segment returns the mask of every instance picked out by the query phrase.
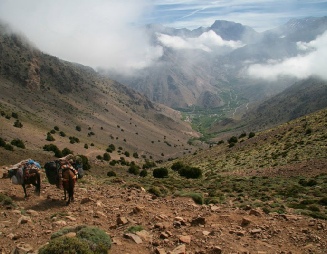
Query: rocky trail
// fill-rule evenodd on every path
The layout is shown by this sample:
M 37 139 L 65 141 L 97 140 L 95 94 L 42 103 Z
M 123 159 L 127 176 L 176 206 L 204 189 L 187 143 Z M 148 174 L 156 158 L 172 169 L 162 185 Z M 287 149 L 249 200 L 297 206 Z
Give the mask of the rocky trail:
M 158 198 L 147 192 L 142 188 L 125 187 L 123 183 L 119 182 L 109 185 L 90 175 L 85 176 L 75 187 L 75 201 L 66 207 L 63 197 L 63 191 L 47 183 L 44 172 L 42 178 L 41 196 L 33 195 L 34 187 L 27 188 L 29 196 L 25 201 L 22 186 L 11 184 L 10 179 L 0 179 L 0 192 L 10 197 L 16 206 L 0 205 L 0 250 L 2 254 L 13 253 L 37 253 L 38 249 L 49 241 L 51 234 L 64 227 L 82 225 L 96 226 L 106 231 L 110 236 L 113 243 L 108 253 L 138 254 L 149 253 L 168 254 L 193 253 L 202 254 L 229 253 L 248 254 L 252 253 L 261 254 L 277 253 L 281 254 L 310 253 L 323 254 L 327 253 L 327 226 L 326 221 L 293 214 L 265 214 L 261 210 L 249 208 L 242 210 L 233 207 L 232 203 L 228 205 L 197 205 L 190 198 L 174 197 Z M 129 232 L 132 227 L 142 230 L 133 233 Z

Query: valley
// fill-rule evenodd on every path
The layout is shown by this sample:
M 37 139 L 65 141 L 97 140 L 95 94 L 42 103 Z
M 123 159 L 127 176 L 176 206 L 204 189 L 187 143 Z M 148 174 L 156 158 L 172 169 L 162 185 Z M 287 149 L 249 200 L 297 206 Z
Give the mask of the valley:
M 281 27 L 261 33 L 237 23 L 217 20 L 211 27 L 194 30 L 178 30 L 155 26 L 147 26 L 154 41 L 164 48 L 161 62 L 143 69 L 135 76 L 125 76 L 66 61 L 42 52 L 4 25 L 0 24 L 0 196 L 0 252 L 5 253 L 39 253 L 42 249 L 53 245 L 68 249 L 75 253 L 77 248 L 86 248 L 85 253 L 98 253 L 79 238 L 79 229 L 86 228 L 111 239 L 110 249 L 98 243 L 99 253 L 213 254 L 217 253 L 304 254 L 325 254 L 327 247 L 327 145 L 327 81 L 318 75 L 301 78 L 285 75 L 272 81 L 245 75 L 249 62 L 263 66 L 268 61 L 298 56 L 300 51 L 296 45 L 310 42 L 326 30 L 326 16 L 318 19 L 310 18 L 290 21 Z M 67 206 L 63 200 L 63 191 L 50 184 L 43 169 L 46 162 L 57 160 L 69 153 L 85 157 L 86 175 L 77 181 L 74 202 Z M 24 200 L 21 186 L 12 184 L 5 174 L 13 165 L 30 157 L 41 164 L 41 196 L 34 196 L 33 187 L 28 188 L 29 196 Z M 197 49 L 176 49 L 165 44 L 165 36 L 179 36 L 188 42 L 204 33 L 214 36 L 219 35 L 226 41 L 237 40 L 236 47 L 226 51 L 210 52 Z

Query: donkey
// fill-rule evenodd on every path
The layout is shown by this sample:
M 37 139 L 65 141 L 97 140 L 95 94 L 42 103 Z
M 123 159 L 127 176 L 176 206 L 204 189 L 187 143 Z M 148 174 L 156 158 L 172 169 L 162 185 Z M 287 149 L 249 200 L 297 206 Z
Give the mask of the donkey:
M 74 190 L 77 179 L 77 170 L 73 168 L 73 166 L 66 160 L 56 160 L 58 161 L 47 162 L 44 166 L 46 173 L 48 179 L 50 184 L 55 184 L 59 189 L 63 188 L 64 190 L 64 200 L 67 200 L 66 205 L 69 205 L 71 201 L 72 203 L 74 200 Z M 67 191 L 68 193 L 68 201 L 67 198 Z
M 17 184 L 21 184 L 23 188 L 25 196 L 23 197 L 27 198 L 26 185 L 27 185 L 31 184 L 35 186 L 35 193 L 40 196 L 41 183 L 41 179 L 39 169 L 37 165 L 38 164 L 34 164 L 34 161 L 29 160 L 29 161 L 20 164 L 19 167 L 13 168 L 8 170 L 7 178 L 12 178 L 13 183 Z

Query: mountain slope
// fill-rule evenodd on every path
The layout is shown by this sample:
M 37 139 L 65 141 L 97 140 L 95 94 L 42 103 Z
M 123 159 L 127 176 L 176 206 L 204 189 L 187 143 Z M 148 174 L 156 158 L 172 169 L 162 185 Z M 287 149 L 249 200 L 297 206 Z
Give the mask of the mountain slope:
M 115 74 L 111 74 L 113 78 L 124 83 L 145 95 L 153 101 L 159 102 L 174 108 L 205 107 L 213 108 L 231 104 L 232 100 L 225 94 L 234 93 L 243 101 L 254 102 L 260 101 L 278 93 L 294 83 L 294 79 L 290 78 L 280 79 L 276 81 L 255 80 L 247 74 L 246 70 L 249 64 L 264 64 L 272 60 L 279 60 L 303 54 L 298 48 L 297 41 L 309 42 L 327 30 L 326 16 L 319 18 L 308 18 L 292 20 L 281 26 L 274 29 L 259 33 L 249 27 L 233 22 L 218 20 L 210 27 L 201 27 L 195 30 L 167 28 L 159 25 L 152 25 L 147 27 L 149 33 L 155 46 L 160 46 L 165 50 L 158 64 L 136 72 L 134 76 L 123 76 Z M 170 39 L 168 44 L 159 37 L 163 35 Z M 236 47 L 230 47 L 232 41 L 234 43 L 238 41 L 242 43 Z M 192 49 L 185 49 L 180 45 L 186 45 Z M 235 108 L 231 108 L 229 113 L 233 112 Z M 174 43 L 178 44 L 175 48 Z
M 238 128 L 247 131 L 257 131 L 267 129 L 292 120 L 299 117 L 318 111 L 327 107 L 327 81 L 321 79 L 317 77 L 309 77 L 311 78 L 296 82 L 291 86 L 280 93 L 254 106 L 245 113 L 241 119 L 235 120 L 230 119 L 229 122 L 227 119 L 217 122 L 209 128 L 211 133 L 220 133 L 229 130 Z
M 0 38 L 0 86 L 1 90 L 0 103 L 0 110 L 4 112 L 1 121 L 1 137 L 10 142 L 14 137 L 23 138 L 29 148 L 42 150 L 44 144 L 51 143 L 45 140 L 47 133 L 57 126 L 59 130 L 65 132 L 66 137 L 59 136 L 59 132 L 54 134 L 56 140 L 53 143 L 62 149 L 66 146 L 77 153 L 87 153 L 94 157 L 104 153 L 108 145 L 112 143 L 121 148 L 121 153 L 127 151 L 131 154 L 135 152 L 148 158 L 163 159 L 176 156 L 183 153 L 184 148 L 188 147 L 187 142 L 193 130 L 187 124 L 180 120 L 180 114 L 162 105 L 154 104 L 142 95 L 108 78 L 102 77 L 91 68 L 63 61 L 57 58 L 42 53 L 19 36 L 10 32 L 6 27 L 2 26 Z M 16 113 L 23 124 L 22 128 L 13 127 L 15 119 L 10 117 L 12 113 Z M 79 137 L 80 143 L 71 144 L 68 137 Z M 76 126 L 80 127 L 81 131 L 76 130 Z M 116 157 L 120 157 L 116 150 Z M 86 144 L 89 148 L 85 149 Z

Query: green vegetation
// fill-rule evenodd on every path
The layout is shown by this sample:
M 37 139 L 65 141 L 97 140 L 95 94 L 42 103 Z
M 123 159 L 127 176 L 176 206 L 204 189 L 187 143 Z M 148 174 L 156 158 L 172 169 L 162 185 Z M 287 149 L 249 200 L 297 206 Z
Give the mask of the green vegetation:
M 38 253 L 41 254 L 62 254 L 64 249 L 66 251 L 63 253 L 72 254 L 76 253 L 85 254 L 90 254 L 95 253 L 91 251 L 86 242 L 84 242 L 77 238 L 64 237 L 60 237 L 50 241 L 49 244 L 41 248 Z
M 15 139 L 11 141 L 11 145 L 24 149 L 25 149 L 25 145 L 23 141 L 20 139 Z
M 65 227 L 56 232 L 51 235 L 51 240 L 48 245 L 42 247 L 39 251 L 39 253 L 44 254 L 55 254 L 64 253 L 62 252 L 72 254 L 77 253 L 90 254 L 94 253 L 99 254 L 107 254 L 109 249 L 111 248 L 111 239 L 106 233 L 106 232 L 99 228 L 91 226 L 87 226 L 81 225 L 82 226 L 70 227 Z M 65 235 L 71 232 L 76 233 L 76 237 L 66 237 Z
M 153 170 L 153 177 L 158 178 L 163 178 L 168 177 L 168 169 L 164 167 L 159 167 L 161 168 L 157 168 Z
M 112 171 L 108 171 L 107 174 L 108 177 L 116 177 L 117 174 L 113 171 L 111 170 Z
M 46 138 L 47 141 L 54 141 L 55 139 L 50 132 L 48 132 Z
M 0 205 L 3 206 L 9 206 L 13 207 L 14 205 L 13 200 L 9 197 L 2 193 L 0 193 Z
M 136 226 L 132 226 L 127 229 L 127 232 L 134 233 L 141 231 L 144 229 L 143 226 L 139 225 L 134 225 Z

